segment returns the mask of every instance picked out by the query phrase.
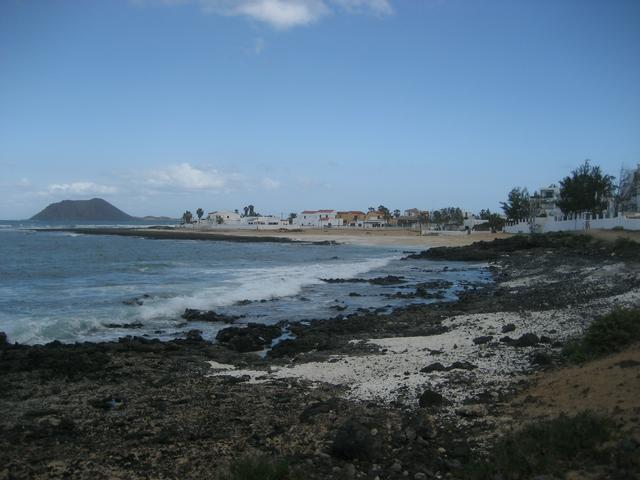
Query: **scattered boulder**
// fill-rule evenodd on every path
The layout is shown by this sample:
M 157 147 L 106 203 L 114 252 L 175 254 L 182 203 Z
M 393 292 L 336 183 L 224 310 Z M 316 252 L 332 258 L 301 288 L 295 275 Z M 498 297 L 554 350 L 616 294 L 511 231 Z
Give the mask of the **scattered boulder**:
M 439 393 L 429 389 L 426 389 L 418 398 L 418 402 L 420 407 L 426 408 L 431 407 L 438 407 L 442 405 L 446 402 L 445 398 Z
M 366 426 L 354 419 L 350 419 L 340 426 L 334 438 L 331 452 L 333 456 L 347 460 L 352 460 L 357 459 L 366 460 L 375 458 L 377 450 L 379 449 L 379 443 L 376 438 Z
M 238 316 L 234 316 L 219 314 L 211 310 L 207 311 L 192 309 L 187 308 L 181 316 L 184 319 L 190 321 L 218 322 L 227 323 L 231 323 L 238 319 L 243 317 Z
M 254 323 L 250 323 L 245 327 L 234 326 L 226 328 L 218 332 L 215 339 L 225 346 L 231 349 L 242 353 L 261 350 L 271 345 L 271 342 L 282 334 L 281 328 L 278 325 L 272 326 Z
M 503 334 L 504 333 L 508 333 L 514 331 L 515 331 L 516 327 L 515 324 L 511 323 L 504 325 L 501 330 Z
M 487 336 L 480 336 L 473 339 L 473 343 L 477 345 L 480 345 L 488 343 L 493 339 L 493 336 L 489 335 L 485 335 Z
M 526 333 L 517 339 L 513 341 L 512 345 L 516 347 L 529 347 L 537 345 L 540 341 L 537 335 L 533 333 Z
M 479 367 L 467 361 L 456 361 L 448 367 L 447 367 L 446 371 L 458 369 L 467 370 L 473 370 Z
M 435 362 L 421 369 L 420 372 L 425 373 L 429 373 L 437 371 L 445 371 L 446 369 L 443 364 L 439 362 Z

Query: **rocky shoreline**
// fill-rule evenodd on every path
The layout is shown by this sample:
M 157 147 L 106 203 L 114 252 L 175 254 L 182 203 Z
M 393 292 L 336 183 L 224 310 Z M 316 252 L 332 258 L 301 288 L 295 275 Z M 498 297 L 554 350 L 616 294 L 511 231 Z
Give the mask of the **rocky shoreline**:
M 410 306 L 388 314 L 369 312 L 288 326 L 290 337 L 258 356 L 282 331 L 256 324 L 244 328 L 228 327 L 217 345 L 204 341 L 196 330 L 183 339 L 164 343 L 130 336 L 112 343 L 64 345 L 56 342 L 43 346 L 11 345 L 0 335 L 0 478 L 241 478 L 224 475 L 229 464 L 246 456 L 284 459 L 293 473 L 312 479 L 375 478 L 383 479 L 476 478 L 466 468 L 491 451 L 496 438 L 523 420 L 512 402 L 532 384 L 532 372 L 554 372 L 565 364 L 560 350 L 596 318 L 619 306 L 640 307 L 640 247 L 632 241 L 599 242 L 581 235 L 550 235 L 542 237 L 522 237 L 453 248 L 435 248 L 416 255 L 426 259 L 487 261 L 496 282 L 463 292 L 457 302 Z M 626 471 L 612 463 L 610 475 Z

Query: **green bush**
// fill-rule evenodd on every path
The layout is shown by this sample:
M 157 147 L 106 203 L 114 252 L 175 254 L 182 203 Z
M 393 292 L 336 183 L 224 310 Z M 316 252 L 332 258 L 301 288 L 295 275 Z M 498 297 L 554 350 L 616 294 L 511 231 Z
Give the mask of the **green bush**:
M 597 448 L 609 439 L 612 433 L 612 422 L 608 419 L 587 411 L 572 417 L 563 415 L 552 420 L 530 425 L 521 430 L 508 434 L 497 442 L 489 461 L 475 464 L 467 469 L 467 477 L 477 479 L 492 479 L 497 476 L 506 479 L 528 478 L 533 475 L 554 474 L 560 475 L 568 470 L 585 467 L 589 464 L 607 462 L 607 452 Z
M 564 349 L 564 353 L 569 360 L 576 362 L 581 362 L 619 351 L 628 345 L 640 340 L 640 309 L 623 309 L 619 308 L 594 321 L 588 328 L 583 337 L 568 344 Z
M 244 456 L 232 462 L 228 469 L 218 477 L 221 480 L 296 480 L 300 477 L 290 469 L 289 465 L 285 460 L 277 459 L 273 459 L 260 455 L 253 456 Z

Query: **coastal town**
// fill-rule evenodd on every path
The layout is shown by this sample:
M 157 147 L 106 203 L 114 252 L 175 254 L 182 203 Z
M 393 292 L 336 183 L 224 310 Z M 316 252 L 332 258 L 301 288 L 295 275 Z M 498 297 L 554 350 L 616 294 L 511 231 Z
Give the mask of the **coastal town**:
M 219 229 L 293 230 L 298 229 L 406 229 L 428 234 L 439 231 L 460 232 L 486 231 L 512 233 L 543 233 L 559 231 L 579 231 L 593 229 L 613 229 L 640 230 L 640 165 L 634 169 L 622 169 L 617 186 L 613 184 L 614 177 L 607 175 L 602 176 L 608 185 L 604 185 L 597 206 L 583 205 L 576 209 L 563 203 L 563 196 L 567 196 L 561 185 L 553 184 L 541 187 L 530 196 L 526 188 L 514 188 L 509 194 L 508 201 L 502 203 L 502 212 L 498 213 L 483 209 L 478 214 L 454 206 L 435 210 L 416 208 L 391 210 L 383 205 L 362 210 L 312 209 L 291 213 L 287 216 L 265 215 L 256 212 L 254 205 L 232 210 L 214 210 L 207 213 L 199 207 L 194 216 L 189 210 L 182 214 L 181 227 L 204 230 Z M 601 174 L 599 167 L 591 167 L 587 161 L 573 172 L 574 177 L 594 178 Z M 562 181 L 567 183 L 571 176 Z

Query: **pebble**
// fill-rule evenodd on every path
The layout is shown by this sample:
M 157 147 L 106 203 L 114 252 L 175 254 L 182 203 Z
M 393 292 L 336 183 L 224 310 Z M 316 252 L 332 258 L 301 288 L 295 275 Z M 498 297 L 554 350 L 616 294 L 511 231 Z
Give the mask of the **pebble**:
M 415 474 L 414 477 L 415 480 L 425 480 L 427 477 L 425 473 L 419 472 Z

